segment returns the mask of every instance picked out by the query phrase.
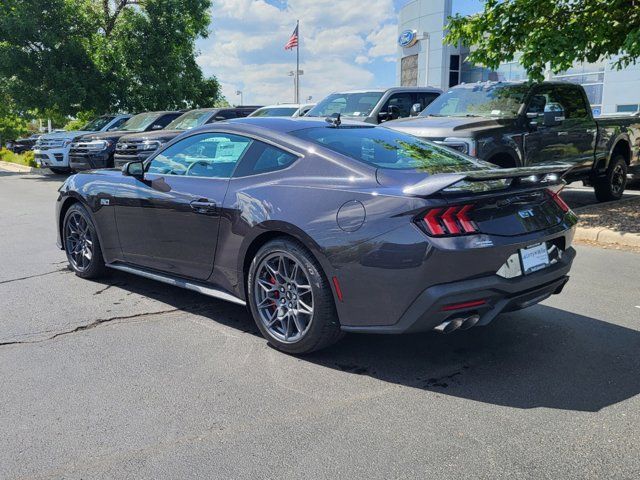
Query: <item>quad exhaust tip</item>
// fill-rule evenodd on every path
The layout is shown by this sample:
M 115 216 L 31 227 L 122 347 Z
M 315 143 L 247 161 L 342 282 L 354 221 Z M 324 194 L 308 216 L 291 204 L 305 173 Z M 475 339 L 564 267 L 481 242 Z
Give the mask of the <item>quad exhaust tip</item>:
M 434 330 L 440 333 L 447 334 L 452 332 L 456 330 L 465 330 L 473 327 L 479 322 L 480 318 L 479 314 L 475 314 L 468 317 L 460 318 L 456 318 L 449 320 L 443 322 L 435 327 L 434 326 Z

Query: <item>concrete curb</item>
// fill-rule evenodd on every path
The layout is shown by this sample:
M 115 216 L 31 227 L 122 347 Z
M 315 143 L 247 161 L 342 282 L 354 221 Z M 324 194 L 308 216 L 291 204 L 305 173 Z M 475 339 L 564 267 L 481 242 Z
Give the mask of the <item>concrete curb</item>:
M 628 232 L 619 232 L 604 228 L 597 228 L 579 227 L 576 229 L 575 240 L 585 240 L 603 244 L 616 244 L 635 247 L 640 247 L 640 234 Z
M 19 164 L 4 161 L 0 161 L 0 170 L 2 170 L 17 173 L 32 173 L 41 170 L 36 168 L 26 166 Z

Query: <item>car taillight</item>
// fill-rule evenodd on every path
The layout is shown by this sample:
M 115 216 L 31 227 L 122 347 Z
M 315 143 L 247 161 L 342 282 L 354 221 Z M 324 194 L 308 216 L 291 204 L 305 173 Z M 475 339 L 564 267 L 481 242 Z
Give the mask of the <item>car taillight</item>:
M 560 191 L 554 191 L 550 189 L 549 188 L 549 193 L 554 201 L 561 209 L 565 213 L 569 211 L 570 209 L 569 205 L 560 197 Z
M 434 208 L 430 210 L 422 217 L 421 221 L 428 234 L 434 236 L 452 236 L 478 233 L 478 227 L 469 216 L 474 206 L 471 203 L 466 205 L 453 206 L 442 208 Z

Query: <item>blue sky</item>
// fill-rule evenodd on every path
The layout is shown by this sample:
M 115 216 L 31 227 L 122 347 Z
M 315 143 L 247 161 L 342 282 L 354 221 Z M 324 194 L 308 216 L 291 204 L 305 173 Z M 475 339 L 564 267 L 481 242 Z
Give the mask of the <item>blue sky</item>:
M 200 54 L 198 61 L 206 74 L 215 74 L 222 84 L 224 96 L 232 103 L 240 103 L 235 90 L 244 91 L 244 104 L 263 104 L 293 101 L 293 79 L 286 74 L 295 68 L 295 52 L 284 51 L 283 47 L 294 28 L 296 19 L 300 18 L 301 52 L 301 98 L 312 96 L 313 102 L 338 89 L 395 85 L 397 20 L 397 11 L 411 0 L 213 0 L 211 36 L 198 42 Z
M 311 95 L 316 102 L 331 92 L 343 89 L 392 86 L 396 83 L 397 29 L 398 10 L 413 0 L 213 0 L 211 36 L 198 42 L 199 55 L 198 62 L 207 75 L 215 74 L 221 83 L 224 96 L 233 104 L 241 101 L 235 91 L 242 90 L 245 104 L 266 104 L 293 101 L 293 79 L 286 74 L 295 69 L 295 52 L 283 49 L 294 28 L 296 19 L 300 19 L 301 57 L 301 100 Z M 453 0 L 453 13 L 469 14 L 481 10 L 482 0 Z

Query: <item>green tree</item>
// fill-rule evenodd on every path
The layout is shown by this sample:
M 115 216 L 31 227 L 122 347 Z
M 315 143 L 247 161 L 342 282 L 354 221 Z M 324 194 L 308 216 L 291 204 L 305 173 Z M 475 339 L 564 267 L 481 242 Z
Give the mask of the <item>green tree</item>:
M 524 66 L 532 80 L 543 80 L 547 63 L 555 74 L 568 69 L 576 62 L 594 62 L 620 55 L 615 62 L 616 68 L 623 68 L 635 62 L 640 56 L 640 0 L 486 0 L 483 12 L 467 17 L 457 16 L 450 19 L 446 41 L 451 44 L 460 43 L 474 47 L 467 60 L 495 70 L 502 62 L 513 60 L 517 53 L 521 54 L 518 61 Z
M 219 97 L 219 84 L 215 78 L 205 78 L 196 62 L 195 40 L 208 34 L 210 0 L 3 0 L 0 6 L 0 78 L 7 79 L 9 93 L 20 109 L 53 110 L 65 115 L 74 115 L 80 111 L 136 111 L 171 108 L 186 108 L 212 105 Z

